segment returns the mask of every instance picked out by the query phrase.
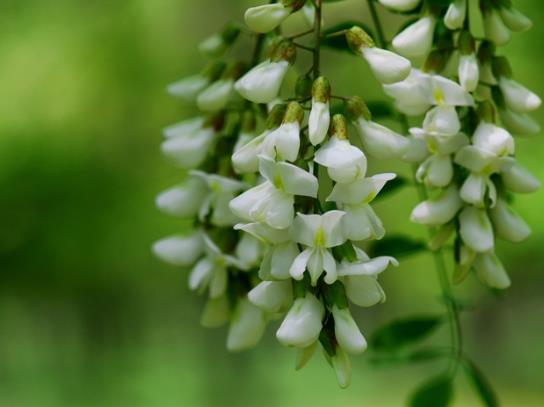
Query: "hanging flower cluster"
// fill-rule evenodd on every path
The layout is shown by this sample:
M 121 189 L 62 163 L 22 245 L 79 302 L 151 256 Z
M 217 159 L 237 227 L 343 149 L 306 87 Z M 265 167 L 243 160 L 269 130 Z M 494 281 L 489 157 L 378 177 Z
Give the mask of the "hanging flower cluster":
M 526 114 L 540 107 L 540 98 L 515 80 L 506 57 L 496 55 L 496 47 L 509 41 L 511 31 L 524 31 L 531 27 L 530 21 L 512 6 L 510 2 L 487 0 L 480 1 L 485 37 L 476 41 L 469 27 L 466 0 L 456 0 L 447 5 L 424 8 L 422 17 L 397 35 L 392 41 L 392 47 L 406 57 L 427 57 L 422 71 L 414 69 L 404 82 L 384 86 L 385 92 L 394 99 L 397 109 L 408 115 L 425 114 L 421 128 L 410 128 L 410 146 L 403 159 L 418 164 L 416 175 L 418 181 L 437 191 L 436 196 L 421 203 L 413 210 L 411 218 L 414 222 L 437 227 L 437 234 L 432 243 L 434 250 L 444 243 L 452 232 L 456 234 L 456 260 L 457 268 L 454 280 L 460 283 L 472 268 L 481 281 L 490 287 L 502 289 L 510 286 L 510 279 L 494 251 L 496 237 L 517 243 L 530 235 L 529 226 L 510 208 L 509 201 L 511 192 L 526 193 L 535 191 L 540 185 L 537 179 L 517 163 L 514 157 L 515 143 L 512 134 L 521 136 L 539 133 L 540 127 Z M 384 1 L 383 5 L 400 10 L 411 9 L 419 3 L 411 1 Z

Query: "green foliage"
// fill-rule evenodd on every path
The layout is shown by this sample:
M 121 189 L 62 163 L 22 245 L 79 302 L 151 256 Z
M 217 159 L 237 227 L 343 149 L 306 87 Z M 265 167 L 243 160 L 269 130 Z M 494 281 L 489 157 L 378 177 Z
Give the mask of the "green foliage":
M 471 360 L 465 359 L 464 364 L 466 373 L 473 385 L 476 391 L 480 397 L 483 403 L 487 407 L 498 407 L 499 403 L 496 394 L 488 380 L 483 373 Z
M 439 326 L 442 321 L 442 317 L 438 316 L 420 316 L 396 320 L 378 329 L 370 338 L 369 343 L 371 347 L 378 351 L 394 351 L 407 345 L 415 343 L 423 339 L 429 335 Z
M 411 396 L 408 405 L 411 407 L 443 407 L 449 405 L 452 398 L 453 392 L 452 380 L 451 377 L 444 375 L 439 375 L 427 381 L 417 388 L 415 392 Z
M 381 240 L 375 241 L 370 250 L 373 256 L 387 255 L 397 257 L 401 257 L 418 253 L 426 250 L 426 244 L 421 240 L 416 240 L 404 235 L 390 235 Z

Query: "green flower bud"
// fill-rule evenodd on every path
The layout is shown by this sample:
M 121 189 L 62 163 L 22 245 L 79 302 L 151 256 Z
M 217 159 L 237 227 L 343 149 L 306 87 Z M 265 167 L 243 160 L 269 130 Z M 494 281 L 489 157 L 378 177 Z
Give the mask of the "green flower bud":
M 288 123 L 297 122 L 301 123 L 304 117 L 304 111 L 300 104 L 297 102 L 290 102 L 287 106 L 287 108 L 283 119 L 283 123 Z
M 312 92 L 312 79 L 310 74 L 306 74 L 298 77 L 295 86 L 295 94 L 297 98 L 301 99 L 305 99 L 311 96 Z
M 361 28 L 357 26 L 354 26 L 348 30 L 345 35 L 349 46 L 355 52 L 359 52 L 360 48 L 374 47 L 375 45 L 374 41 L 370 35 L 365 31 Z
M 462 31 L 459 37 L 458 42 L 458 48 L 461 54 L 463 55 L 467 55 L 474 54 L 475 52 L 475 42 L 469 31 Z
M 493 73 L 497 78 L 504 77 L 508 78 L 512 78 L 512 70 L 510 65 L 506 57 L 501 56 L 499 57 L 494 57 L 492 61 L 492 67 Z
M 273 47 L 271 51 L 271 55 L 270 57 L 271 61 L 276 62 L 283 60 L 288 61 L 291 65 L 295 62 L 296 58 L 296 48 L 291 41 L 281 41 L 278 45 Z
M 281 123 L 286 112 L 287 106 L 284 104 L 276 104 L 271 110 L 268 116 L 266 123 L 266 128 L 269 129 L 274 129 L 280 126 Z
M 312 97 L 314 101 L 324 103 L 328 102 L 330 98 L 331 90 L 330 84 L 327 78 L 323 76 L 319 76 L 313 83 L 312 90 Z
M 346 140 L 348 139 L 348 131 L 346 118 L 341 114 L 335 114 L 332 118 L 329 131 L 330 134 L 335 136 L 339 139 Z
M 496 114 L 495 109 L 493 105 L 490 101 L 484 101 L 479 104 L 479 105 L 477 109 L 477 113 L 480 119 L 485 122 L 490 123 L 495 123 L 496 121 Z
M 351 121 L 355 121 L 362 116 L 365 120 L 370 121 L 371 119 L 371 113 L 364 101 L 358 96 L 352 96 L 346 103 L 346 113 Z

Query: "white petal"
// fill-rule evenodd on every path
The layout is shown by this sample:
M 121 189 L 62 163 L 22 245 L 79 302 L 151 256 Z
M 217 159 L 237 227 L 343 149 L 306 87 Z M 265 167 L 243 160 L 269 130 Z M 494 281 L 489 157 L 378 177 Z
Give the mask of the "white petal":
M 167 138 L 171 138 L 179 136 L 185 136 L 188 134 L 194 133 L 203 127 L 205 121 L 203 117 L 198 116 L 193 118 L 187 119 L 170 126 L 166 127 L 163 131 L 164 136 Z
M 518 113 L 506 108 L 500 109 L 499 107 L 498 111 L 501 119 L 501 121 L 506 129 L 513 134 L 522 136 L 538 134 L 541 130 L 540 124 L 528 115 L 524 113 Z
M 435 152 L 444 155 L 456 153 L 460 148 L 470 144 L 468 137 L 463 133 L 458 133 L 454 135 L 434 134 L 426 134 L 425 138 L 428 144 L 428 147 L 431 152 Z
M 351 145 L 348 140 L 342 140 L 335 137 L 331 137 L 328 142 L 323 145 L 315 154 L 314 161 L 323 166 L 327 167 L 329 174 L 334 181 L 344 183 L 352 182 L 357 178 L 364 176 L 366 169 L 367 161 L 362 151 L 356 147 Z
M 259 168 L 259 160 L 258 156 L 264 152 L 262 146 L 265 139 L 268 135 L 268 131 L 265 131 L 264 133 L 248 142 L 248 143 L 239 148 L 232 156 L 232 161 L 233 167 L 237 173 L 243 174 L 244 173 L 249 173 L 258 172 Z
M 234 84 L 233 79 L 222 79 L 213 83 L 200 93 L 197 98 L 197 105 L 200 110 L 207 112 L 215 112 L 224 109 L 228 102 L 231 96 Z
M 432 16 L 429 15 L 421 18 L 416 22 L 407 27 L 403 31 L 393 38 L 392 43 L 393 48 L 402 55 L 409 57 L 419 57 L 427 55 L 431 50 L 434 31 L 436 24 L 436 19 Z
M 485 199 L 487 190 L 487 186 L 488 176 L 471 173 L 466 179 L 463 184 L 460 190 L 460 195 L 463 200 L 468 203 L 477 207 L 482 208 L 485 206 Z
M 275 157 L 278 161 L 283 160 L 294 162 L 297 159 L 300 146 L 300 138 L 299 134 L 300 130 L 300 126 L 298 122 L 282 123 L 277 129 L 270 133 L 267 137 L 267 144 L 268 148 L 273 148 L 275 153 Z
M 280 3 L 263 5 L 247 9 L 244 15 L 244 19 L 249 28 L 253 31 L 260 33 L 266 33 L 272 31 L 281 24 L 286 17 L 290 15 L 290 10 Z
M 459 233 L 465 244 L 470 248 L 479 253 L 487 252 L 493 249 L 494 245 L 494 239 L 493 228 L 485 210 L 476 208 L 471 206 L 466 206 L 461 212 L 459 216 L 460 226 Z
M 345 237 L 350 240 L 357 241 L 371 239 L 381 239 L 385 234 L 385 230 L 381 221 L 369 204 L 360 204 L 358 205 L 344 205 L 344 209 L 346 213 L 343 219 L 343 226 Z
M 454 0 L 449 6 L 447 10 L 446 14 L 444 18 L 444 22 L 447 28 L 451 30 L 456 30 L 462 28 L 465 21 L 466 16 L 467 12 L 467 0 Z
M 288 62 L 283 60 L 274 63 L 268 60 L 253 68 L 235 83 L 235 88 L 244 98 L 256 103 L 269 103 L 277 97 L 281 84 L 289 66 Z
M 198 167 L 203 162 L 207 155 L 214 140 L 215 136 L 214 132 L 212 128 L 204 128 L 193 133 L 182 135 L 168 139 L 161 144 L 161 150 L 164 155 L 182 168 L 186 169 Z
M 441 194 L 438 198 L 430 200 L 424 201 L 417 205 L 412 212 L 411 219 L 414 222 L 426 225 L 435 226 L 446 224 L 454 217 L 462 206 L 462 201 L 456 187 L 452 185 Z
M 289 194 L 316 198 L 318 190 L 318 180 L 314 175 L 294 165 L 284 162 L 278 162 L 277 167 L 279 176 L 284 191 Z
M 411 64 L 409 60 L 390 51 L 375 47 L 365 47 L 361 49 L 361 53 L 368 63 L 375 77 L 383 84 L 390 84 L 400 82 L 407 78 L 411 70 Z
M 332 201 L 340 203 L 353 204 L 369 203 L 378 195 L 387 182 L 395 178 L 397 174 L 389 173 L 382 174 L 377 174 L 369 178 L 360 178 L 349 184 L 345 184 L 337 183 L 334 187 L 331 193 L 327 198 L 327 201 Z
M 235 254 L 238 259 L 248 266 L 254 266 L 258 264 L 262 256 L 263 247 L 260 241 L 254 237 L 249 234 L 244 233 L 238 242 L 235 249 Z
M 450 155 L 432 155 L 423 163 L 419 167 L 416 173 L 417 180 L 420 182 L 424 182 L 427 186 L 434 187 L 445 187 L 449 185 L 453 177 L 453 167 Z
M 377 123 L 360 118 L 357 123 L 358 130 L 363 143 L 364 151 L 376 158 L 380 159 L 401 158 L 406 152 L 409 147 L 409 143 L 408 139 Z
M 423 128 L 426 133 L 430 134 L 449 135 L 453 136 L 459 133 L 461 128 L 461 124 L 455 108 L 452 106 L 438 106 L 427 112 L 423 124 Z
M 511 35 L 509 29 L 507 28 L 497 10 L 491 9 L 483 15 L 485 37 L 491 41 L 496 45 L 500 46 L 505 45 L 510 41 Z
M 156 206 L 163 212 L 170 215 L 188 218 L 195 216 L 198 212 L 204 200 L 209 193 L 209 190 L 203 181 L 195 177 L 190 177 L 183 183 L 162 192 L 156 197 Z
M 394 10 L 401 11 L 409 11 L 414 9 L 419 4 L 421 0 L 378 0 L 381 4 L 385 6 Z
M 266 322 L 263 312 L 258 308 L 252 304 L 246 299 L 240 299 L 233 314 L 227 337 L 227 342 L 226 346 L 229 351 L 242 351 L 254 347 L 260 340 L 265 330 Z
M 369 307 L 385 301 L 386 297 L 384 292 L 377 280 L 374 276 L 367 276 L 363 275 L 361 276 L 349 276 L 343 277 L 346 293 L 351 302 L 352 302 L 356 305 L 363 307 Z
M 513 192 L 520 193 L 531 193 L 537 191 L 541 186 L 541 181 L 526 169 L 516 163 L 512 167 L 507 170 L 501 172 L 502 179 L 507 189 Z
M 196 263 L 196 264 L 191 271 L 189 277 L 189 288 L 194 291 L 202 292 L 205 290 L 213 276 L 214 266 L 212 260 L 206 257 Z
M 287 346 L 295 346 L 300 348 L 304 348 L 309 346 L 318 339 L 322 326 L 322 320 L 325 310 L 322 303 L 310 293 L 307 292 L 305 297 L 296 299 L 282 323 L 276 334 L 277 339 L 283 344 Z
M 326 273 L 324 279 L 325 283 L 329 284 L 333 284 L 337 279 L 337 270 L 336 261 L 332 255 L 329 250 L 323 250 L 323 268 Z
M 513 154 L 515 149 L 514 140 L 512 136 L 504 129 L 491 123 L 481 122 L 476 129 L 472 139 L 473 145 L 484 150 L 492 153 L 498 156 L 503 156 Z
M 430 106 L 429 98 L 430 87 L 429 83 L 430 79 L 430 75 L 424 73 L 416 69 L 412 69 L 408 77 L 403 81 L 388 85 L 383 86 L 385 93 L 396 100 L 396 104 L 408 107 L 412 111 L 414 115 L 421 114 L 428 110 Z M 413 109 L 415 105 L 417 108 Z
M 396 267 L 400 264 L 398 262 L 395 258 L 387 256 L 380 256 L 372 259 L 364 260 L 358 260 L 354 262 L 342 261 L 342 262 L 338 270 L 338 276 L 375 276 L 382 272 L 391 264 Z
M 492 288 L 501 289 L 507 289 L 511 284 L 510 279 L 498 257 L 493 252 L 488 254 L 481 254 L 477 256 L 473 264 L 473 265 L 478 277 L 483 283 Z
M 475 173 L 484 173 L 490 174 L 494 172 L 493 164 L 497 161 L 497 157 L 494 153 L 471 145 L 463 147 L 459 150 L 455 156 L 454 162 L 466 168 Z
M 169 85 L 168 84 L 167 90 L 170 95 L 180 98 L 187 101 L 194 101 L 199 93 L 209 84 L 209 79 L 198 74 L 183 79 Z
M 325 249 L 317 248 L 318 249 L 313 249 L 308 260 L 307 268 L 310 276 L 311 285 L 315 287 L 324 269 L 324 255 Z
M 459 59 L 458 74 L 461 86 L 468 92 L 473 92 L 478 85 L 479 81 L 479 68 L 477 59 L 475 54 L 471 54 L 467 55 L 461 55 Z
M 252 223 L 244 224 L 238 224 L 234 226 L 234 230 L 242 230 L 250 234 L 264 243 L 269 244 L 278 244 L 288 242 L 290 239 L 290 237 L 288 229 L 275 229 L 265 224 L 257 222 Z
M 329 248 L 338 246 L 344 243 L 346 239 L 342 231 L 342 220 L 345 215 L 345 212 L 337 210 L 333 210 L 325 213 L 321 215 L 322 227 L 325 239 L 325 247 Z
M 335 304 L 332 308 L 332 313 L 334 320 L 335 336 L 339 344 L 346 352 L 354 354 L 359 354 L 365 351 L 367 347 L 367 343 L 350 313 L 349 308 L 339 309 Z
M 329 128 L 330 122 L 329 102 L 324 103 L 316 101 L 312 101 L 312 106 L 308 121 L 308 125 L 309 139 L 313 145 L 317 145 L 323 142 L 327 134 Z
M 402 157 L 403 161 L 411 163 L 419 163 L 424 160 L 428 156 L 429 152 L 427 148 L 427 143 L 423 139 L 415 137 L 411 135 L 407 137 L 409 142 L 409 146 L 406 152 Z
M 499 80 L 499 85 L 504 97 L 506 105 L 512 110 L 519 113 L 525 113 L 533 111 L 539 108 L 541 104 L 541 101 L 540 97 L 519 83 L 511 79 L 502 76 Z
M 500 7 L 500 14 L 503 21 L 508 28 L 513 31 L 520 32 L 524 32 L 529 30 L 533 26 L 532 21 L 518 10 L 513 7 Z
M 248 293 L 248 297 L 249 301 L 262 310 L 269 313 L 275 313 L 280 311 L 291 305 L 292 299 L 292 282 L 288 280 L 284 281 L 264 281 L 260 283 Z
M 437 105 L 454 106 L 474 106 L 474 101 L 471 95 L 459 84 L 452 80 L 439 75 L 431 75 L 429 82 L 430 91 L 428 94 L 431 98 L 430 102 Z
M 297 244 L 294 242 L 288 242 L 275 246 L 272 250 L 272 254 L 270 268 L 270 273 L 271 277 L 280 280 L 286 279 L 290 278 L 290 269 L 299 254 L 299 250 Z
M 187 236 L 174 235 L 164 238 L 158 241 L 153 244 L 153 253 L 162 260 L 173 265 L 180 266 L 188 266 L 192 264 L 201 256 L 204 251 L 204 246 L 201 233 L 200 232 L 196 232 Z
M 304 272 L 307 267 L 309 259 L 313 252 L 313 249 L 309 248 L 299 254 L 294 260 L 289 270 L 289 273 L 293 279 L 298 280 L 302 280 Z
M 513 211 L 503 199 L 499 199 L 496 204 L 495 207 L 490 210 L 490 216 L 493 223 L 494 229 L 497 237 L 513 242 L 520 242 L 526 239 L 531 233 L 531 229 L 521 217 Z

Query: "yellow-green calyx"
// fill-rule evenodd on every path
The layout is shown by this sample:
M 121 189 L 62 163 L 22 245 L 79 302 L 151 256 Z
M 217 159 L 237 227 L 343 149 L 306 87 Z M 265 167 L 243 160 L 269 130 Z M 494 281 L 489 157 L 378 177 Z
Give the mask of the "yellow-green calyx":
M 495 123 L 496 119 L 496 115 L 495 110 L 493 104 L 489 101 L 484 101 L 479 104 L 479 105 L 477 109 L 477 113 L 480 119 L 485 122 L 490 123 Z
M 202 70 L 200 74 L 204 77 L 208 78 L 210 81 L 214 81 L 220 77 L 226 66 L 226 63 L 222 61 L 213 61 L 215 62 L 211 62 L 205 66 Z
M 470 32 L 465 30 L 460 33 L 458 41 L 458 46 L 459 52 L 463 55 L 467 55 L 474 54 L 475 52 L 475 43 L 474 39 L 471 35 Z
M 304 117 L 304 111 L 300 104 L 297 102 L 290 102 L 287 106 L 287 108 L 283 119 L 283 123 L 290 123 L 297 122 L 301 123 Z
M 332 117 L 329 131 L 331 135 L 336 137 L 342 140 L 347 140 L 348 138 L 347 122 L 345 117 L 341 114 L 336 114 Z
M 280 42 L 276 45 L 272 47 L 270 57 L 271 61 L 278 62 L 284 60 L 288 62 L 292 65 L 296 59 L 296 48 L 291 41 L 284 40 Z
M 368 108 L 364 101 L 358 96 L 353 96 L 348 99 L 346 103 L 346 112 L 350 120 L 356 121 L 361 117 L 368 121 L 371 120 L 371 113 Z
M 323 103 L 327 103 L 330 99 L 331 89 L 330 84 L 326 77 L 320 76 L 313 82 L 312 91 L 312 97 L 314 101 Z
M 365 31 L 361 28 L 357 26 L 354 26 L 348 30 L 345 35 L 347 40 L 348 44 L 353 51 L 358 52 L 363 48 L 374 47 L 375 45 L 374 41 L 370 35 Z
M 271 110 L 268 116 L 266 123 L 266 128 L 270 130 L 279 127 L 282 122 L 284 116 L 287 108 L 286 104 L 276 104 Z
M 500 56 L 498 57 L 494 57 L 492 61 L 492 66 L 493 74 L 498 78 L 502 77 L 511 78 L 512 76 L 512 70 L 510 65 L 506 57 Z

